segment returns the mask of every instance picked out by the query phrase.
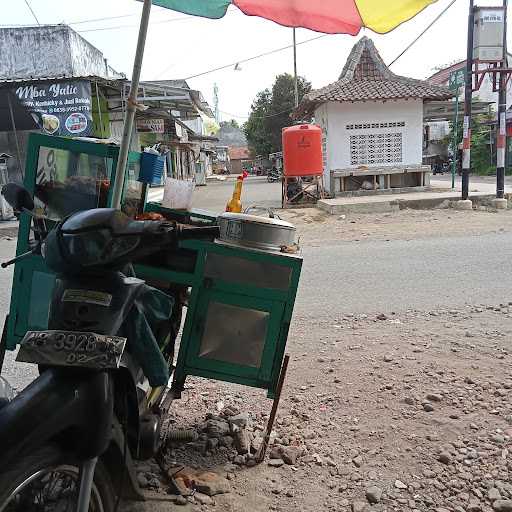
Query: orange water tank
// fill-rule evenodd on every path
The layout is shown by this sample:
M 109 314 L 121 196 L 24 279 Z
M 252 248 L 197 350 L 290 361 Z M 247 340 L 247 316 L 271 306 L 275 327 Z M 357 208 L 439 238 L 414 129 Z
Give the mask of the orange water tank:
M 322 131 L 319 126 L 311 124 L 304 124 L 283 128 L 282 132 L 283 160 L 284 174 L 287 176 L 296 176 L 319 175 L 323 174 L 322 141 Z

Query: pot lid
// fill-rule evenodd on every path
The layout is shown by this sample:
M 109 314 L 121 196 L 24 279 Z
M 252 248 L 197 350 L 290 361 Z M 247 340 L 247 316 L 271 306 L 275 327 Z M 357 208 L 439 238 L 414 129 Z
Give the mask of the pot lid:
M 289 222 L 279 219 L 241 213 L 226 212 L 221 214 L 218 218 L 221 219 L 242 221 L 244 222 L 262 224 L 291 229 L 295 231 L 295 226 Z

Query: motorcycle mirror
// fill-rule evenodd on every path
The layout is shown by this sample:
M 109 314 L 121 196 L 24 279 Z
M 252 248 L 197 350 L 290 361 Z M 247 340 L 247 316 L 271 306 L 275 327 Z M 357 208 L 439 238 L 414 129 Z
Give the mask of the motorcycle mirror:
M 24 187 L 14 183 L 9 183 L 2 187 L 1 193 L 5 198 L 5 199 L 13 209 L 19 212 L 25 210 L 32 211 L 34 208 L 34 203 L 32 198 L 30 194 Z

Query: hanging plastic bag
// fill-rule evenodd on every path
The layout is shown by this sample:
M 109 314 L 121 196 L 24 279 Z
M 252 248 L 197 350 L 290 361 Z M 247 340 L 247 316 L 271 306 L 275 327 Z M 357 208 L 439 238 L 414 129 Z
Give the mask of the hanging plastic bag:
M 163 207 L 173 209 L 178 209 L 191 210 L 193 193 L 195 186 L 195 182 L 191 181 L 179 180 L 172 178 L 167 178 L 165 182 L 164 193 L 162 204 Z

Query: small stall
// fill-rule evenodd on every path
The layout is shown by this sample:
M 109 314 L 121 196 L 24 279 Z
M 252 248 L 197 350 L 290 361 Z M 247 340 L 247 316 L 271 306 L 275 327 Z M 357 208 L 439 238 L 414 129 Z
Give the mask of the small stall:
M 302 263 L 301 257 L 277 245 L 244 243 L 250 229 L 237 219 L 231 219 L 224 237 L 214 241 L 188 240 L 180 242 L 179 249 L 171 254 L 161 253 L 134 264 L 135 275 L 161 291 L 174 293 L 178 290 L 187 306 L 183 332 L 173 374 L 172 388 L 177 397 L 183 389 L 187 375 L 193 375 L 263 388 L 272 397 L 276 391 L 287 339 Z M 37 212 L 45 215 L 51 225 L 76 211 L 111 206 L 119 147 L 102 141 L 80 140 L 33 134 L 30 138 L 24 186 L 33 196 Z M 49 309 L 56 278 L 39 255 L 31 254 L 15 264 L 10 311 L 4 326 L 1 348 L 14 350 L 28 330 L 48 330 Z M 184 225 L 215 225 L 218 221 L 214 214 L 198 210 L 176 210 L 165 208 L 159 203 L 146 203 L 146 187 L 139 181 L 145 172 L 140 153 L 130 153 L 121 208 L 130 217 L 155 214 Z M 20 255 L 29 251 L 35 235 L 31 231 L 31 216 L 22 212 L 16 254 Z

